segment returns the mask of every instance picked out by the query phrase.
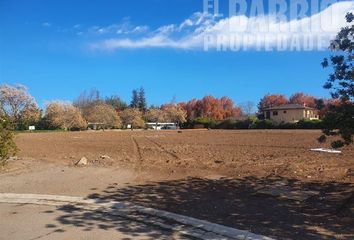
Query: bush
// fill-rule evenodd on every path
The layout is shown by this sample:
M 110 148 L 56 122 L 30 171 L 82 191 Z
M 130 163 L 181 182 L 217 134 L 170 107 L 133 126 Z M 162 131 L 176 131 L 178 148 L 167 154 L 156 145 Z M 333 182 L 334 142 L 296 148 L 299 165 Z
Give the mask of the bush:
M 216 124 L 217 124 L 215 120 L 210 118 L 209 118 L 197 117 L 199 118 L 195 118 L 192 122 L 192 127 L 194 128 L 199 127 L 197 128 L 202 128 L 202 126 L 205 128 L 215 128 Z
M 239 121 L 236 122 L 235 127 L 237 129 L 250 129 L 255 122 L 259 120 L 255 117 L 250 117 L 245 120 Z
M 322 127 L 322 121 L 320 120 L 309 120 L 303 119 L 299 121 L 296 124 L 296 128 L 301 129 L 321 129 Z
M 280 123 L 277 127 L 277 128 L 282 129 L 295 129 L 297 128 L 297 124 L 295 123 L 285 123 L 284 122 Z
M 14 134 L 13 130 L 14 130 L 12 122 L 7 118 L 3 116 L 0 116 L 0 165 L 4 165 L 9 157 L 14 155 L 17 151 L 17 148 L 14 142 Z
M 234 129 L 236 125 L 237 122 L 234 120 L 228 119 L 217 123 L 215 127 L 218 129 Z
M 251 124 L 250 128 L 255 129 L 271 129 L 275 128 L 275 124 L 270 120 L 266 119 L 267 120 L 258 120 L 256 121 Z
M 255 117 L 250 117 L 245 120 L 235 120 L 229 119 L 217 122 L 215 120 L 207 118 L 197 118 L 192 121 L 188 122 L 183 125 L 183 128 L 206 128 L 211 127 L 209 128 L 224 129 L 321 129 L 322 125 L 321 120 L 307 120 L 303 119 L 296 123 L 282 123 L 278 124 L 270 120 L 260 120 Z

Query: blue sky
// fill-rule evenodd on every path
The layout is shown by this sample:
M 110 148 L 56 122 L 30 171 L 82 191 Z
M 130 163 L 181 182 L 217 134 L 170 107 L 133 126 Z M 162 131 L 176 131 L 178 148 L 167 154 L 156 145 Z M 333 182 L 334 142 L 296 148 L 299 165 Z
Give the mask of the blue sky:
M 218 51 L 213 44 L 210 51 L 204 51 L 199 34 L 209 33 L 215 36 L 224 20 L 232 18 L 228 14 L 228 1 L 220 1 L 220 12 L 225 14 L 221 18 L 203 13 L 203 0 L 113 0 L 95 1 L 79 0 L 75 1 L 61 0 L 46 1 L 42 0 L 0 0 L 0 83 L 14 84 L 19 83 L 26 85 L 41 107 L 47 100 L 73 100 L 85 89 L 96 88 L 104 95 L 117 94 L 129 103 L 132 89 L 144 86 L 149 104 L 159 104 L 170 101 L 174 96 L 178 102 L 200 97 L 210 94 L 219 97 L 227 95 L 237 103 L 248 101 L 258 102 L 261 97 L 267 93 L 283 93 L 288 95 L 300 91 L 320 97 L 329 97 L 328 91 L 321 88 L 328 75 L 328 70 L 323 70 L 320 65 L 322 59 L 330 54 L 328 51 L 313 50 L 309 51 L 272 51 L 258 50 L 253 47 L 243 51 Z M 339 14 L 344 16 L 343 12 L 353 8 L 352 2 L 339 6 Z M 342 20 L 333 29 L 339 29 Z M 264 15 L 269 14 L 266 6 Z M 311 18 L 311 13 L 306 14 Z

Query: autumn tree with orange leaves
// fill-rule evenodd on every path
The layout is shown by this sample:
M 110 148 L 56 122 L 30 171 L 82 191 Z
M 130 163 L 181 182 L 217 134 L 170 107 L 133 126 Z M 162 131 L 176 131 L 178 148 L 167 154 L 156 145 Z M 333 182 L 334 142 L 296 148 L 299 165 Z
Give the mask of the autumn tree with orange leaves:
M 304 94 L 305 93 L 299 92 L 298 93 L 294 93 L 294 94 L 290 96 L 289 101 L 289 103 L 293 104 L 306 105 L 308 107 L 316 108 L 316 98 L 312 96 Z
M 196 99 L 193 99 L 186 103 L 179 103 L 178 105 L 182 107 L 187 113 L 187 119 L 192 120 L 198 117 L 208 118 L 216 120 L 221 120 L 240 117 L 241 113 L 241 109 L 238 107 L 236 107 L 231 99 L 227 97 L 216 98 L 212 96 L 206 96 L 200 100 Z
M 261 99 L 258 105 L 258 108 L 260 112 L 264 109 L 267 108 L 275 106 L 283 105 L 288 103 L 288 100 L 285 95 L 281 94 L 267 94 Z

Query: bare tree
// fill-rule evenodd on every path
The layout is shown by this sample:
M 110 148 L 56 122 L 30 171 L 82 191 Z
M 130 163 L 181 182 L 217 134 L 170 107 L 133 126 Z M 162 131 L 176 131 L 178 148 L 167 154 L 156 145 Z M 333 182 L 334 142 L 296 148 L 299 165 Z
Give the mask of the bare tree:
M 81 110 L 85 118 L 88 115 L 89 111 L 89 109 L 98 103 L 103 102 L 103 101 L 100 96 L 100 94 L 98 90 L 93 88 L 89 91 L 84 90 L 74 102 L 73 105 Z
M 254 102 L 250 101 L 247 101 L 242 103 L 241 102 L 240 106 L 244 115 L 249 116 L 252 114 L 255 106 Z
M 40 111 L 33 97 L 28 93 L 28 89 L 25 86 L 21 85 L 10 86 L 5 84 L 0 86 L 0 113 L 8 117 L 14 123 L 17 128 L 21 125 L 26 125 L 34 123 L 38 121 L 40 117 Z

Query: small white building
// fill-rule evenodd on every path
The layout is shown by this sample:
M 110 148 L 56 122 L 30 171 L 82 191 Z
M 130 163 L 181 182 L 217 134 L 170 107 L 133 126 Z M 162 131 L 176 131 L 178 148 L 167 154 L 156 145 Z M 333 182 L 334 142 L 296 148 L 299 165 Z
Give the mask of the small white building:
M 150 128 L 154 129 L 154 130 L 171 129 L 177 129 L 177 124 L 175 123 L 171 123 L 155 122 L 149 122 L 145 124 Z

